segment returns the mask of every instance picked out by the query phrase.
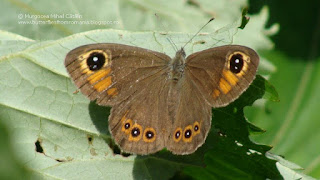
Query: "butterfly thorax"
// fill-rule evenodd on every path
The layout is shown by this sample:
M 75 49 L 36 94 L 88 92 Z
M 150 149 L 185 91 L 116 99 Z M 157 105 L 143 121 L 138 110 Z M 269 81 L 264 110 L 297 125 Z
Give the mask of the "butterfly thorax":
M 184 49 L 182 48 L 178 51 L 177 51 L 175 56 L 172 60 L 170 64 L 171 70 L 171 71 L 169 75 L 169 79 L 172 79 L 174 81 L 179 81 L 183 75 L 185 66 L 185 59 L 186 55 Z

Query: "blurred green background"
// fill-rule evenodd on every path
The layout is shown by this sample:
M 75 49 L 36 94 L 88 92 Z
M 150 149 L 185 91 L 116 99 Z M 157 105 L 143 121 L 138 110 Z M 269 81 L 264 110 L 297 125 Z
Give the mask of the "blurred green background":
M 4 30 L 0 35 L 1 45 L 0 53 L 4 58 L 8 53 L 6 48 L 15 46 L 8 41 L 11 37 L 18 38 L 12 33 L 24 36 L 20 40 L 34 40 L 38 41 L 55 40 L 77 33 L 97 29 L 110 28 L 137 31 L 152 30 L 169 31 L 196 32 L 210 16 L 215 16 L 216 20 L 203 31 L 220 28 L 240 18 L 241 9 L 248 6 L 251 19 L 244 31 L 237 34 L 234 42 L 250 46 L 259 52 L 263 60 L 259 72 L 266 77 L 279 93 L 280 103 L 260 101 L 256 103 L 254 107 L 246 109 L 246 116 L 250 122 L 267 131 L 263 134 L 249 136 L 256 142 L 273 146 L 272 152 L 282 156 L 286 159 L 301 166 L 305 170 L 299 171 L 316 178 L 320 178 L 320 50 L 320 0 L 293 1 L 265 0 L 234 1 L 230 0 L 220 1 L 190 0 L 172 2 L 168 1 L 129 0 L 109 1 L 100 0 L 91 2 L 51 1 L 0 0 L 2 4 L 0 8 L 0 30 Z M 70 25 L 17 25 L 18 15 L 22 13 L 37 14 L 64 13 L 67 12 L 82 14 L 84 19 L 107 20 L 119 21 L 121 24 L 95 25 L 84 25 L 80 26 Z M 10 132 L 14 131 L 8 122 L 1 122 L 1 115 L 0 150 L 0 158 L 10 163 L 0 166 L 0 179 L 16 179 L 25 176 L 26 167 L 22 165 L 12 152 L 14 147 L 10 141 Z M 165 25 L 165 30 L 153 17 L 154 12 L 158 13 Z M 29 41 L 25 41 L 25 46 L 18 46 L 22 49 L 28 46 Z M 5 109 L 6 104 L 2 103 L 0 107 Z M 11 51 L 21 50 L 12 48 Z
M 320 23 L 320 15 L 319 11 L 320 5 L 320 1 L 315 0 L 297 1 L 293 1 L 285 0 L 281 1 L 271 0 L 249 0 L 249 13 L 256 13 L 260 11 L 261 7 L 268 6 L 270 10 L 270 15 L 267 26 L 275 23 L 279 23 L 281 27 L 280 31 L 271 38 L 275 44 L 275 50 L 280 51 L 291 57 L 300 58 L 303 60 L 314 59 L 318 58 L 320 53 L 320 49 L 318 45 L 320 41 L 319 37 Z
M 277 70 L 270 76 L 270 81 L 276 88 L 280 97 L 280 103 L 266 103 L 265 113 L 254 111 L 248 118 L 253 118 L 255 124 L 267 130 L 265 135 L 254 137 L 256 141 L 265 143 L 274 146 L 272 151 L 279 155 L 283 155 L 287 159 L 298 164 L 303 167 L 305 173 L 320 179 L 320 138 L 319 130 L 320 128 L 319 118 L 320 119 L 319 107 L 320 95 L 319 97 L 320 87 L 320 68 L 319 64 L 320 56 L 320 1 L 312 0 L 300 1 L 250 0 L 250 5 L 249 12 L 254 13 L 258 12 L 262 6 L 268 6 L 270 10 L 270 16 L 267 25 L 271 25 L 276 22 L 280 24 L 280 29 L 278 33 L 271 38 L 275 45 L 273 50 L 261 53 L 275 65 Z

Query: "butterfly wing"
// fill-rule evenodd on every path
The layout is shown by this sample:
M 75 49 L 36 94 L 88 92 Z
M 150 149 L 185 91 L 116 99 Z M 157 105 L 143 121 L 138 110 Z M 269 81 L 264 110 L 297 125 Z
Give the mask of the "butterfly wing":
M 133 97 L 113 107 L 109 119 L 109 129 L 115 140 L 123 151 L 143 155 L 157 152 L 165 147 L 166 141 L 171 124 L 169 120 L 167 105 L 169 88 L 168 83 L 167 74 L 160 74 L 155 74 L 152 81 L 148 86 L 148 88 L 142 89 Z
M 141 90 L 141 87 L 148 88 L 147 84 L 149 84 L 152 79 L 149 77 L 161 71 L 166 68 L 171 58 L 162 53 L 136 47 L 124 45 L 103 43 L 104 44 L 92 44 L 79 47 L 69 52 L 66 57 L 65 64 L 67 70 L 75 84 L 90 100 L 97 100 L 98 105 L 106 105 L 111 106 L 127 99 L 137 92 Z
M 211 120 L 212 116 L 211 107 L 218 107 L 225 106 L 236 99 L 242 92 L 246 90 L 255 77 L 259 60 L 258 55 L 251 49 L 246 47 L 233 45 L 229 46 L 223 46 L 210 49 L 195 53 L 187 57 L 186 61 L 184 74 L 176 86 L 175 85 L 169 95 L 171 100 L 177 104 L 171 108 L 169 107 L 170 116 L 173 120 L 173 125 L 167 144 L 167 149 L 176 154 L 189 154 L 194 152 L 197 148 L 203 144 L 211 127 Z
M 247 47 L 235 45 L 230 45 L 226 46 L 222 46 L 209 49 L 192 54 L 186 58 L 186 64 L 185 73 L 189 76 L 191 81 L 193 82 L 204 98 L 212 107 L 220 107 L 225 106 L 239 97 L 249 86 L 253 80 L 254 80 L 259 62 L 259 57 L 255 51 Z
M 171 59 L 167 55 L 160 53 L 136 47 L 116 44 L 93 44 L 79 47 L 73 50 L 67 55 L 65 62 L 66 68 L 76 85 L 82 92 L 92 100 L 97 100 L 97 104 L 113 106 L 109 118 L 109 130 L 116 142 L 125 152 L 129 152 L 137 154 L 149 154 L 161 150 L 164 146 L 169 133 L 167 129 L 169 118 L 166 110 L 167 102 L 166 98 L 169 90 L 167 75 L 169 69 L 168 64 Z
M 167 141 L 167 147 L 172 153 L 177 154 L 191 154 L 199 147 L 204 143 L 208 133 L 211 127 L 211 121 L 212 115 L 211 110 L 211 106 L 206 103 L 201 93 L 194 83 L 190 79 L 189 75 L 185 74 L 176 85 L 171 85 L 172 88 L 170 92 L 169 96 L 171 103 L 169 103 L 169 113 L 172 120 L 172 126 L 169 137 Z

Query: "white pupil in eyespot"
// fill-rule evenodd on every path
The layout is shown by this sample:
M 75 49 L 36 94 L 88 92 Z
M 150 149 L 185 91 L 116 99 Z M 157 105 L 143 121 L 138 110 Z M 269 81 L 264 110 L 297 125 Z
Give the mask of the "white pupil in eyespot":
M 96 62 L 98 61 L 98 57 L 93 57 L 93 61 Z
M 237 59 L 236 58 L 235 63 L 239 63 L 240 61 L 241 60 Z

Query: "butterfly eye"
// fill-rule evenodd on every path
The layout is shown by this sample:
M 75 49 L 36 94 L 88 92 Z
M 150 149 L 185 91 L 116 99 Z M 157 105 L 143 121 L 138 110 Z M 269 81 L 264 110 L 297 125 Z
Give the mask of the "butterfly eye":
M 95 71 L 101 69 L 105 63 L 105 58 L 104 54 L 96 52 L 92 52 L 94 53 L 91 53 L 87 60 L 87 64 L 90 70 Z
M 237 74 L 237 73 L 241 72 L 242 69 L 244 64 L 243 56 L 240 54 L 233 54 L 230 59 L 230 69 L 232 72 Z

